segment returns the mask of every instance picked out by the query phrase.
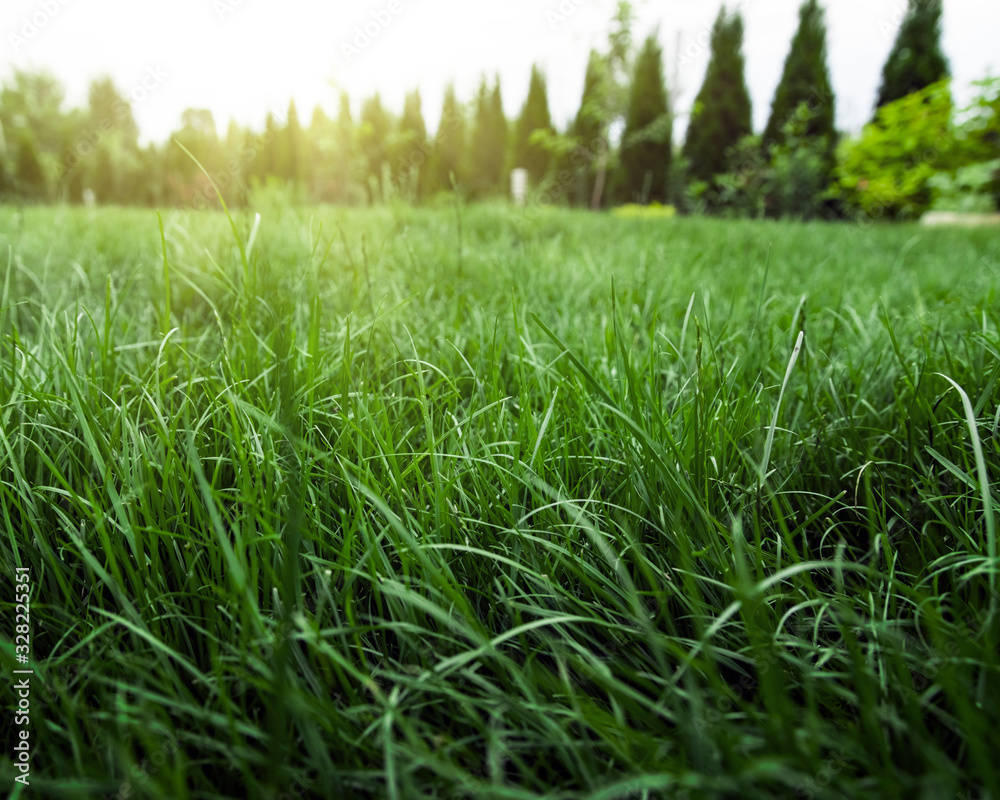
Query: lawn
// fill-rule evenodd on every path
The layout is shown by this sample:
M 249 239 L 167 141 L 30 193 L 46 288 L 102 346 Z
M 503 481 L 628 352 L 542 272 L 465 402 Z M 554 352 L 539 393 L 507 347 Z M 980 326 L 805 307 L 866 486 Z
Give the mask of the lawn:
M 2 513 L 4 707 L 15 707 L 15 568 L 30 576 L 30 788 L 14 783 L 16 797 L 103 798 L 672 798 L 900 798 L 985 800 L 1000 797 L 1000 563 L 997 559 L 1000 237 L 990 230 L 626 218 L 549 209 L 528 214 L 500 205 L 431 209 L 297 209 L 266 195 L 251 213 L 163 213 L 124 209 L 0 208 L 0 501 Z M 4 711 L 3 780 L 13 777 L 13 715 Z

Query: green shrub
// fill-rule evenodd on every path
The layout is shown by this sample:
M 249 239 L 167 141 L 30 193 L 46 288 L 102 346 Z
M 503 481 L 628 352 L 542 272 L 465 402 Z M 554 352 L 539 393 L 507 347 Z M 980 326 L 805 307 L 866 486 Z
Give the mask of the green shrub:
M 759 218 L 766 217 L 810 219 L 821 215 L 830 195 L 829 143 L 827 138 L 808 134 L 816 112 L 802 102 L 783 127 L 781 143 L 769 139 L 765 144 L 759 136 L 745 136 L 728 153 L 729 172 L 719 176 L 702 192 L 703 203 L 709 212 L 719 216 Z
M 830 141 L 825 137 L 810 136 L 809 131 L 816 113 L 805 103 L 801 103 L 783 128 L 783 142 L 773 149 L 768 180 L 768 215 L 783 218 L 811 219 L 820 217 L 830 196 Z
M 936 211 L 951 211 L 967 213 L 989 213 L 997 208 L 996 199 L 990 190 L 996 180 L 996 176 L 1000 168 L 1000 159 L 978 163 L 959 168 L 952 172 L 938 172 L 927 181 L 935 193 L 932 209 Z
M 880 108 L 875 122 L 866 126 L 859 139 L 845 143 L 840 149 L 838 190 L 845 202 L 870 218 L 916 218 L 929 209 L 933 200 L 933 191 L 928 182 L 935 173 L 956 168 L 956 143 L 951 124 L 953 106 L 948 81 L 942 81 Z
M 979 165 L 987 170 L 1000 153 L 1000 78 L 990 78 L 973 84 L 980 88 L 977 96 L 969 107 L 961 111 L 958 116 L 959 128 L 957 132 L 957 139 L 963 164 Z M 1000 169 L 994 166 L 991 177 L 979 185 L 978 191 L 982 194 L 992 196 L 993 208 L 1000 208 Z
M 730 172 L 716 176 L 712 186 L 710 202 L 711 211 L 719 216 L 761 218 L 765 213 L 769 174 L 768 155 L 759 136 L 751 135 L 742 138 L 729 152 Z
M 673 219 L 676 215 L 676 209 L 671 205 L 665 205 L 655 202 L 648 205 L 631 204 L 627 204 L 614 208 L 611 213 L 612 216 L 620 218 L 667 219 Z

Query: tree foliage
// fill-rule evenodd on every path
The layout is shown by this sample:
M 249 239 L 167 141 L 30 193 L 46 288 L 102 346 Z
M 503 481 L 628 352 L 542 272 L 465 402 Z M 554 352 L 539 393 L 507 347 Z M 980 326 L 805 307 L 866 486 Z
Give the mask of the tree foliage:
M 293 99 L 289 105 L 284 126 L 277 137 L 276 150 L 276 168 L 277 176 L 283 181 L 296 187 L 304 180 L 305 166 L 303 161 L 305 146 L 304 134 L 300 123 L 296 105 Z
M 727 170 L 727 152 L 744 137 L 752 132 L 751 103 L 745 77 L 745 62 L 743 54 L 744 24 L 739 12 L 729 14 L 723 6 L 714 24 L 710 40 L 711 54 L 704 82 L 695 100 L 683 153 L 689 164 L 690 176 L 696 180 L 711 181 L 713 177 Z
M 637 59 L 621 148 L 619 193 L 625 202 L 665 202 L 667 198 L 667 179 L 670 169 L 672 150 L 672 123 L 663 71 L 662 50 L 654 34 L 646 39 Z
M 167 141 L 143 145 L 130 98 L 146 96 L 122 91 L 106 76 L 93 81 L 84 107 L 63 109 L 63 87 L 48 73 L 13 70 L 0 87 L 0 196 L 14 200 L 79 202 L 93 195 L 100 203 L 217 206 L 216 188 L 233 208 L 251 202 L 254 190 L 271 182 L 292 187 L 302 201 L 354 204 L 402 197 L 417 204 L 452 187 L 452 178 L 473 199 L 507 197 L 509 167 L 526 166 L 541 202 L 601 206 L 606 194 L 615 202 L 676 201 L 682 209 L 731 215 L 808 217 L 852 207 L 887 218 L 915 216 L 936 201 L 979 207 L 991 196 L 1000 199 L 1000 89 L 994 82 L 955 125 L 946 87 L 926 88 L 887 104 L 859 140 L 836 149 L 835 104 L 827 63 L 824 13 L 819 0 L 801 0 L 798 29 L 790 47 L 763 137 L 751 137 L 751 107 L 744 74 L 743 21 L 739 13 L 722 8 L 712 28 L 710 63 L 695 102 L 679 159 L 672 152 L 671 96 L 663 79 L 663 54 L 653 36 L 634 54 L 632 4 L 618 1 L 606 45 L 590 53 L 578 112 L 564 130 L 557 131 L 551 118 L 544 75 L 534 66 L 526 100 L 513 127 L 505 115 L 499 77 L 484 80 L 467 106 L 448 86 L 436 134 L 430 139 L 418 90 L 408 93 L 398 117 L 376 95 L 362 102 L 358 119 L 346 94 L 340 93 L 339 109 L 317 106 L 305 128 L 292 101 L 286 114 L 270 113 L 261 130 L 231 122 L 219 129 L 209 109 L 187 108 Z M 948 69 L 940 50 L 941 0 L 912 0 L 885 70 L 882 93 L 904 91 Z M 830 184 L 836 187 L 840 200 L 830 200 Z M 932 149 L 950 135 L 949 148 Z M 206 178 L 191 155 L 209 172 Z
M 506 191 L 505 182 L 509 126 L 504 112 L 499 77 L 496 78 L 491 90 L 484 76 L 477 94 L 475 106 L 475 117 L 470 155 L 469 180 L 472 196 L 480 198 L 502 194 Z
M 839 180 L 840 194 L 852 205 L 873 219 L 917 218 L 930 207 L 933 197 L 928 181 L 936 172 L 952 169 L 960 165 L 951 123 L 953 104 L 948 82 L 942 81 L 886 105 L 879 110 L 874 122 L 866 126 L 859 139 L 845 143 L 842 150 Z
M 876 110 L 949 77 L 949 66 L 941 47 L 942 0 L 909 0 L 909 4 L 899 32 L 884 67 L 876 104 Z
M 382 104 L 380 94 L 376 93 L 373 97 L 366 99 L 362 105 L 359 136 L 360 150 L 367 162 L 367 172 L 366 179 L 370 202 L 384 199 L 384 167 L 388 165 L 389 153 L 388 149 L 389 137 L 392 126 L 392 121 L 389 114 Z
M 570 127 L 569 134 L 575 147 L 583 148 L 585 152 L 592 152 L 598 143 L 607 138 L 607 96 L 610 65 L 607 57 L 595 50 L 591 50 L 586 71 L 580 107 Z M 593 160 L 586 160 L 579 164 L 569 164 L 575 176 L 570 198 L 578 205 L 586 205 L 593 201 L 596 176 L 600 165 Z
M 831 150 L 835 145 L 836 138 L 835 121 L 835 99 L 827 59 L 827 38 L 824 12 L 817 0 L 806 0 L 799 10 L 799 26 L 792 42 L 772 104 L 771 113 L 763 134 L 764 143 L 784 144 L 785 140 L 784 129 L 802 103 L 808 104 L 812 111 L 809 123 L 803 134 L 807 138 L 826 139 Z
M 440 121 L 432 146 L 430 169 L 429 193 L 448 191 L 452 188 L 452 177 L 456 184 L 463 185 L 466 181 L 467 139 L 468 135 L 465 111 L 457 98 L 454 85 L 450 83 L 445 91 Z
M 427 181 L 427 159 L 428 149 L 426 124 L 423 116 L 421 95 L 418 89 L 406 94 L 398 132 L 392 144 L 392 173 L 394 185 L 397 191 L 412 201 L 419 201 Z
M 528 94 L 516 126 L 513 157 L 514 166 L 522 167 L 528 170 L 530 180 L 535 187 L 544 179 L 551 165 L 552 160 L 550 152 L 533 136 L 538 132 L 554 133 L 554 129 L 552 125 L 548 102 L 546 82 L 537 66 L 532 67 Z

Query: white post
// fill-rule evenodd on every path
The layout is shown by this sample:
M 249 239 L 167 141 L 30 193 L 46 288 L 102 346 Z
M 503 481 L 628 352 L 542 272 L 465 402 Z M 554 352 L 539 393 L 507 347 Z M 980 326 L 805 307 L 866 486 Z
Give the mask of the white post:
M 528 171 L 523 168 L 517 168 L 511 171 L 511 192 L 512 198 L 515 204 L 522 207 L 525 205 L 528 186 Z

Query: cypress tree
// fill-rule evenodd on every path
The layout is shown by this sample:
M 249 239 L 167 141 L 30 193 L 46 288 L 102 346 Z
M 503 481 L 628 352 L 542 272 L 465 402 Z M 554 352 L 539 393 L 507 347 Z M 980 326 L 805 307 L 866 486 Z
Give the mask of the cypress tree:
M 352 190 L 361 171 L 357 164 L 357 133 L 353 120 L 349 97 L 345 91 L 340 93 L 338 116 L 335 125 L 334 135 L 336 144 L 333 172 L 336 199 L 342 202 L 346 202 L 351 199 Z
M 750 98 L 745 79 L 745 61 L 742 51 L 744 28 L 742 16 L 737 12 L 730 16 L 723 6 L 715 22 L 711 36 L 711 55 L 705 79 L 694 105 L 683 153 L 690 163 L 690 175 L 695 179 L 710 181 L 714 176 L 725 172 L 727 168 L 727 151 L 752 131 Z
M 402 188 L 412 192 L 416 200 L 420 199 L 422 185 L 426 184 L 426 163 L 428 150 L 426 125 L 422 113 L 422 103 L 419 89 L 406 94 L 403 115 L 400 121 L 399 132 L 394 148 L 394 156 L 392 162 L 394 180 Z M 414 168 L 418 169 L 416 185 L 411 185 L 411 175 Z
M 620 194 L 628 201 L 648 201 L 665 202 L 667 198 L 667 179 L 670 167 L 672 126 L 663 71 L 662 50 L 653 34 L 645 42 L 637 58 L 622 143 L 620 161 Z
M 289 105 L 285 127 L 280 131 L 276 151 L 278 162 L 276 166 L 277 175 L 284 181 L 290 181 L 294 186 L 298 185 L 302 177 L 303 168 L 302 153 L 304 138 L 294 99 Z
M 387 144 L 391 128 L 391 120 L 381 101 L 380 93 L 376 93 L 373 97 L 368 99 L 363 103 L 361 115 L 360 148 L 367 161 L 367 177 L 370 201 L 375 202 L 376 192 L 373 187 L 377 186 L 377 198 L 383 197 L 383 167 L 388 161 Z
M 445 91 L 440 121 L 434 142 L 431 160 L 429 190 L 433 192 L 451 190 L 451 176 L 454 175 L 456 183 L 465 182 L 466 136 L 466 124 L 464 112 L 457 100 L 453 83 L 449 84 Z
M 876 111 L 889 103 L 920 90 L 949 76 L 949 66 L 941 47 L 942 0 L 909 0 L 909 5 L 900 30 L 884 67 L 876 104 Z
M 510 125 L 504 111 L 499 74 L 497 74 L 490 98 L 490 121 L 492 145 L 492 160 L 494 171 L 495 187 L 502 193 L 506 192 L 506 185 L 505 181 L 510 133 Z
M 469 172 L 472 195 L 480 197 L 487 193 L 492 182 L 490 176 L 491 170 L 488 163 L 488 156 L 486 152 L 489 140 L 490 115 L 489 111 L 490 91 L 484 75 L 476 94 L 471 146 L 469 156 Z
M 591 50 L 587 67 L 580 107 L 573 123 L 572 132 L 582 146 L 590 147 L 594 140 L 600 138 L 605 134 L 606 122 L 605 103 L 606 105 L 605 88 L 607 65 L 605 59 L 595 50 Z
M 508 141 L 508 124 L 503 108 L 499 77 L 496 77 L 492 91 L 484 78 L 477 93 L 475 119 L 470 157 L 470 176 L 472 192 L 477 198 L 503 193 Z
M 427 137 L 427 131 L 422 112 L 422 102 L 419 89 L 406 94 L 403 115 L 400 121 L 400 130 L 412 146 L 425 142 Z
M 601 127 L 601 136 L 606 137 L 611 126 L 624 118 L 628 99 L 633 47 L 632 40 L 632 26 L 636 18 L 630 1 L 619 0 L 613 20 L 606 53 L 599 61 L 592 61 L 596 70 L 593 75 L 597 82 L 591 96 L 597 100 L 596 105 L 590 106 Z M 609 160 L 607 147 L 603 147 L 596 153 L 594 182 L 590 198 L 590 207 L 596 210 L 601 207 L 607 178 Z
M 20 137 L 19 142 L 15 176 L 15 185 L 20 196 L 35 200 L 43 200 L 46 195 L 46 183 L 33 138 L 28 132 L 23 132 Z
M 835 121 L 835 100 L 827 60 L 827 42 L 824 12 L 817 0 L 805 0 L 799 11 L 800 22 L 784 66 L 784 70 L 772 103 L 771 113 L 763 135 L 765 146 L 777 146 L 785 143 L 783 129 L 801 103 L 808 103 L 813 115 L 806 126 L 805 136 L 812 138 L 826 137 L 832 152 L 836 140 Z
M 607 125 L 606 121 L 608 66 L 607 61 L 595 50 L 591 50 L 588 62 L 580 108 L 571 126 L 570 134 L 576 141 L 583 152 L 591 152 L 598 141 L 605 137 Z M 597 165 L 592 163 L 580 164 L 572 163 L 577 168 L 576 201 L 582 205 L 590 202 L 593 194 L 594 180 L 593 176 Z
M 278 160 L 278 139 L 280 132 L 274 114 L 269 112 L 266 117 L 265 126 L 258 155 L 253 166 L 252 175 L 264 184 L 270 176 L 275 176 Z
M 240 149 L 245 139 L 245 132 L 236 121 L 231 119 L 228 126 L 225 138 L 222 142 L 224 170 L 230 179 L 229 188 L 222 190 L 226 201 L 231 207 L 245 205 L 247 200 L 245 166 L 240 164 L 239 157 Z M 140 163 L 144 165 L 148 163 L 144 155 L 140 153 Z
M 314 109 L 305 135 L 309 166 L 305 173 L 306 181 L 310 198 L 322 202 L 328 202 L 335 199 L 332 182 L 333 176 L 333 167 L 336 155 L 335 124 L 318 104 Z
M 94 129 L 106 130 L 109 126 L 115 131 L 119 146 L 137 153 L 139 132 L 128 97 L 120 93 L 109 76 L 92 81 L 88 91 L 89 108 L 89 117 L 88 124 Z
M 544 178 L 551 164 L 551 153 L 541 145 L 531 142 L 531 136 L 536 131 L 542 130 L 554 133 L 549 109 L 545 79 L 537 67 L 533 65 L 531 75 L 528 95 L 517 124 L 514 152 L 515 166 L 527 168 L 532 185 L 538 185 Z

